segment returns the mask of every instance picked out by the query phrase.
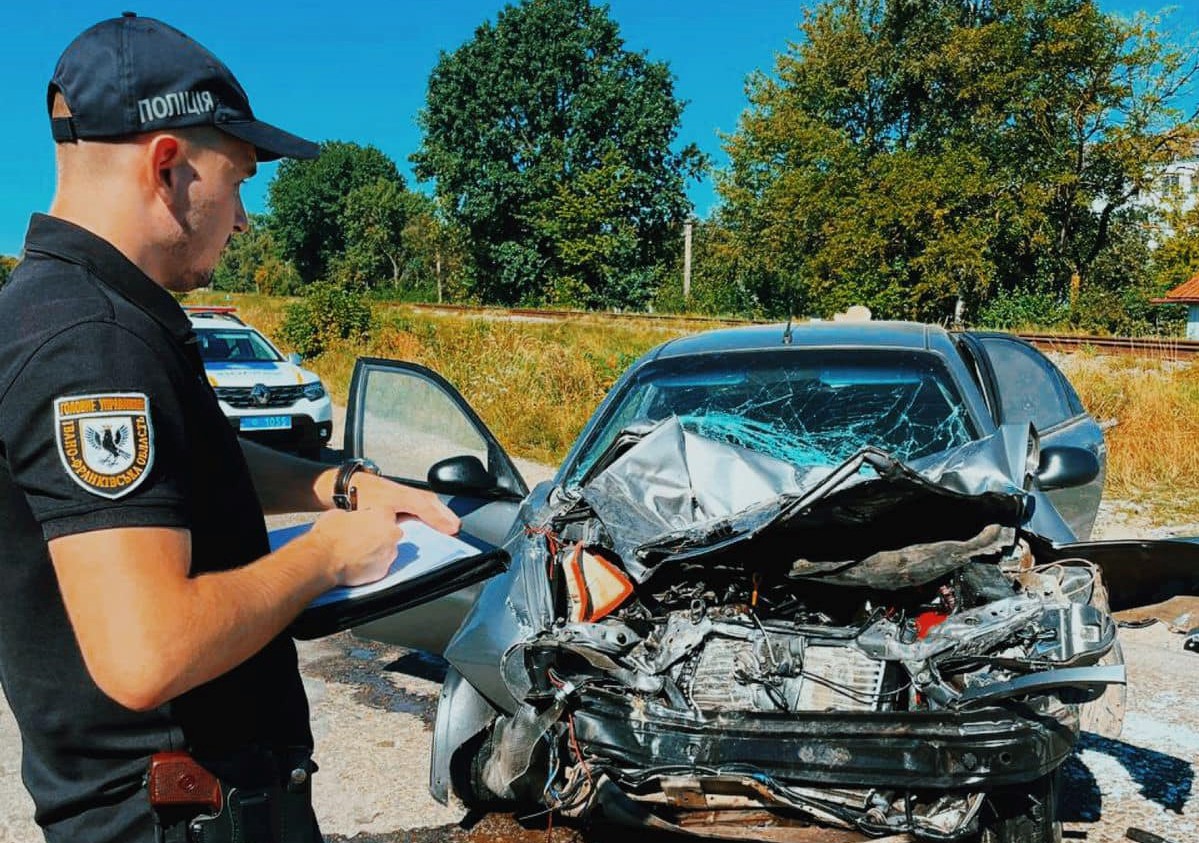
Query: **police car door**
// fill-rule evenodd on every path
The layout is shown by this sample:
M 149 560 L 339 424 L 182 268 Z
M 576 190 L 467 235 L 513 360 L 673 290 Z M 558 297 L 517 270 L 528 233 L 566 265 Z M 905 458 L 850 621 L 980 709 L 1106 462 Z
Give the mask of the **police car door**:
M 434 490 L 461 519 L 463 532 L 492 545 L 500 545 L 513 525 L 521 501 L 529 489 L 516 467 L 480 418 L 450 383 L 433 371 L 419 365 L 376 358 L 360 358 L 355 366 L 346 412 L 345 457 L 364 457 L 377 463 L 384 475 L 411 485 Z M 461 587 L 439 598 L 354 628 L 355 635 L 439 654 L 475 601 L 484 580 L 496 572 L 495 566 L 483 566 L 477 571 L 455 571 L 446 576 Z

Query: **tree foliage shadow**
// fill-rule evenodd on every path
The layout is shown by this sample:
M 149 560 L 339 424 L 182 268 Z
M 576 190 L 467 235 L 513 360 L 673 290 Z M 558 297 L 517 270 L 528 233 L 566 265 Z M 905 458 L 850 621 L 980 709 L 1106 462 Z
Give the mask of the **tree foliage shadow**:
M 1141 796 L 1176 814 L 1181 814 L 1192 792 L 1195 774 L 1194 763 L 1160 752 L 1084 731 L 1074 752 L 1061 767 L 1062 778 L 1060 816 L 1064 821 L 1097 822 L 1102 816 L 1102 795 L 1093 774 L 1081 758 L 1081 752 L 1088 750 L 1106 755 L 1116 760 L 1139 786 Z

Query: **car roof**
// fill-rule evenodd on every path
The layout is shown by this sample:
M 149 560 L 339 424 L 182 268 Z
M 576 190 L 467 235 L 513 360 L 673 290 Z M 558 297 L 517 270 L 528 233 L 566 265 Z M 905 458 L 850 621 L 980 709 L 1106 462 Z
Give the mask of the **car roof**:
M 189 313 L 188 318 L 193 328 L 216 329 L 232 329 L 253 330 L 239 319 L 224 314 L 194 313 Z
M 954 348 L 952 336 L 941 326 L 910 322 L 888 321 L 864 322 L 796 322 L 791 325 L 789 344 L 783 340 L 788 326 L 783 323 L 720 329 L 678 338 L 659 347 L 656 359 L 701 354 L 789 348 L 847 348 L 929 350 L 950 354 Z
M 182 305 L 183 310 L 193 328 L 220 328 L 249 327 L 237 314 L 237 308 L 232 306 L 210 305 Z

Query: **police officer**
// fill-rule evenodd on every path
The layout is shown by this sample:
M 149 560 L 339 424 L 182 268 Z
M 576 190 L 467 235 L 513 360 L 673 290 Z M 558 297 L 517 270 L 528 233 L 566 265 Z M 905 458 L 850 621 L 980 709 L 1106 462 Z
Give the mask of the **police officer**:
M 294 645 L 283 631 L 307 603 L 330 586 L 369 582 L 385 573 L 400 534 L 396 513 L 410 513 L 451 534 L 459 522 L 434 496 L 355 469 L 329 469 L 237 440 L 207 383 L 188 320 L 171 294 L 206 285 L 228 238 L 248 226 L 238 189 L 263 159 L 314 157 L 317 146 L 258 120 L 232 73 L 202 46 L 160 21 L 128 15 L 90 27 L 68 46 L 56 67 L 48 97 L 59 178 L 50 214 L 33 216 L 20 263 L 0 297 L 0 679 L 22 733 L 24 781 L 36 804 L 36 819 L 51 842 L 183 840 L 199 808 L 152 809 L 146 785 L 147 764 L 155 754 L 179 749 L 240 792 L 240 832 L 245 839 L 319 840 L 309 806 L 271 805 L 271 794 L 305 792 L 312 739 Z M 326 509 L 306 535 L 270 553 L 262 513 Z M 357 488 L 357 511 L 331 509 L 350 481 Z M 165 782 L 187 796 L 201 780 L 189 773 Z M 228 803 L 202 812 L 232 811 Z

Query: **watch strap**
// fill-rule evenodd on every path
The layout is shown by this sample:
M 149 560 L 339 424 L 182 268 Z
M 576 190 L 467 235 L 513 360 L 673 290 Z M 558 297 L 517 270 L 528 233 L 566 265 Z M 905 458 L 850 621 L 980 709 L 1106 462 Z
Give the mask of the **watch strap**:
M 335 507 L 349 511 L 355 510 L 357 506 L 356 493 L 356 487 L 350 485 L 350 481 L 357 472 L 362 471 L 376 475 L 381 473 L 377 465 L 371 461 L 363 458 L 355 458 L 343 462 L 339 468 L 334 480 L 332 499 Z

